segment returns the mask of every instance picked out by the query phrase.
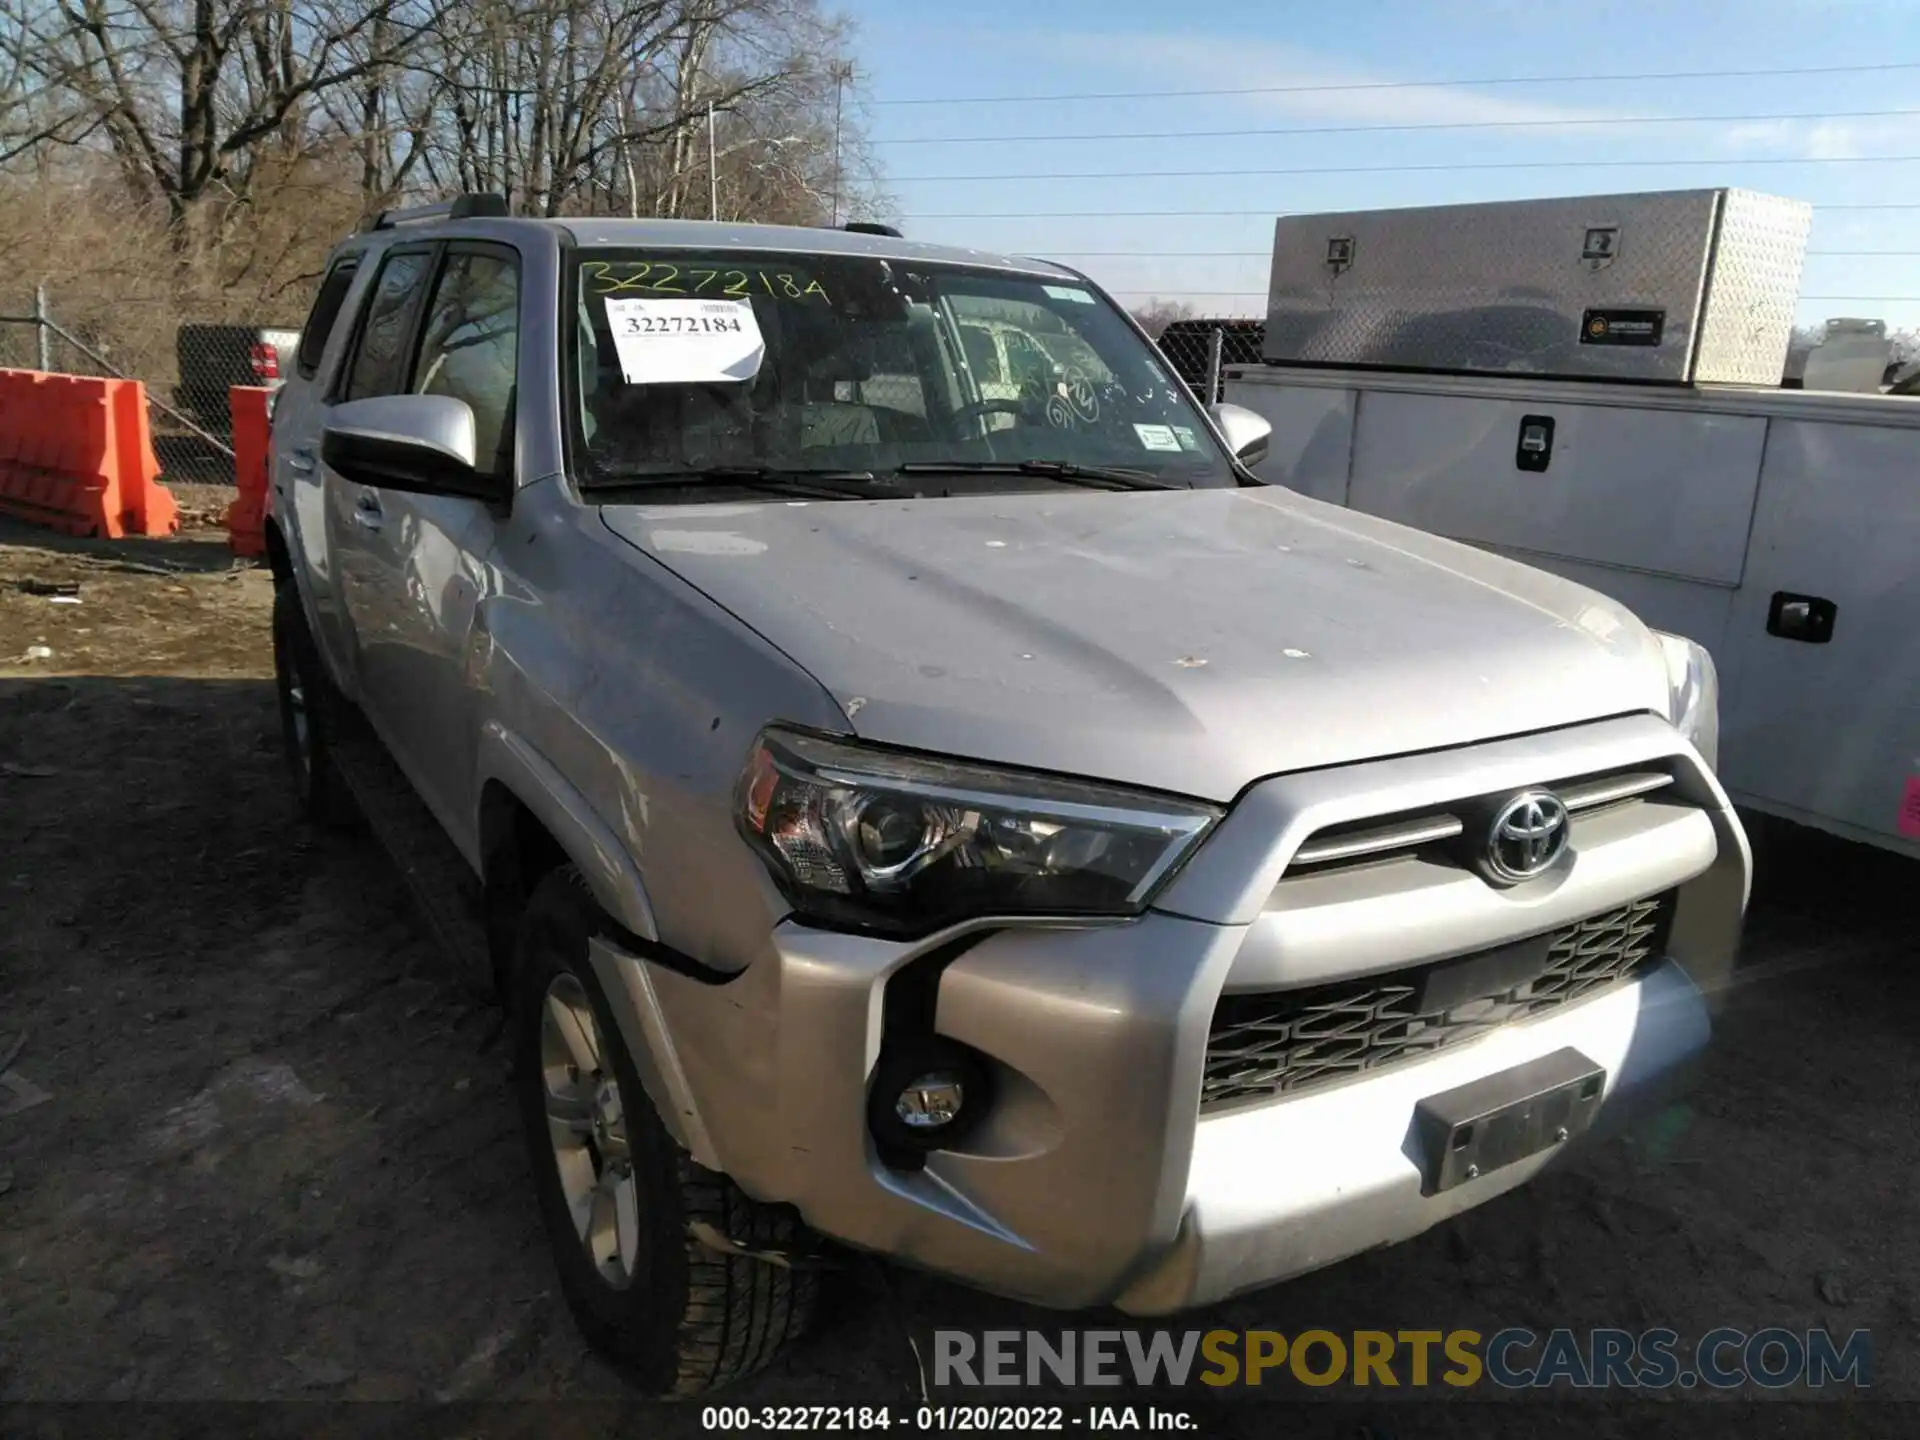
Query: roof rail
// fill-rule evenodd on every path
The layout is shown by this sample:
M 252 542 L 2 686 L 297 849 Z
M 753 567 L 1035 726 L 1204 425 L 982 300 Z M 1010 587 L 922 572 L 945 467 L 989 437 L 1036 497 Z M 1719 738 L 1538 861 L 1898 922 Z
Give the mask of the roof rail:
M 894 238 L 904 238 L 901 231 L 897 228 L 876 222 L 851 221 L 844 224 L 843 229 L 848 232 L 884 236 Z
M 505 196 L 488 193 L 467 193 L 450 200 L 413 207 L 383 211 L 365 228 L 369 231 L 391 229 L 401 224 L 443 220 L 459 220 L 471 218 L 501 218 L 509 214 Z

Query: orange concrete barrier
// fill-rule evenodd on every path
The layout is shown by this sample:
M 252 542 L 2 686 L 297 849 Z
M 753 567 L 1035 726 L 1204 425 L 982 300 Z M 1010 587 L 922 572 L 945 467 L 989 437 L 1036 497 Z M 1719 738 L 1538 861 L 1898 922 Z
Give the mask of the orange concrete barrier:
M 263 526 L 267 492 L 269 431 L 268 400 L 271 392 L 267 388 L 234 386 L 229 390 L 236 483 L 240 494 L 225 513 L 230 547 L 236 555 L 257 558 L 265 554 Z
M 0 512 L 74 535 L 114 538 L 173 534 L 180 526 L 172 493 L 158 483 L 159 466 L 153 451 L 144 388 L 141 382 L 0 369 Z

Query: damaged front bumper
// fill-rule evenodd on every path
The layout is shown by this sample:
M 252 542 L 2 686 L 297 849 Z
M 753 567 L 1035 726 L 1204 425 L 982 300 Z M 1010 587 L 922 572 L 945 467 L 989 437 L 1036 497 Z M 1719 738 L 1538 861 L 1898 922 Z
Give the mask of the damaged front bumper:
M 725 984 L 705 983 L 596 942 L 595 963 L 654 1104 L 692 1155 L 763 1200 L 792 1203 L 818 1232 L 1022 1300 L 1065 1309 L 1109 1303 L 1144 1316 L 1200 1305 L 1412 1236 L 1531 1177 L 1559 1151 L 1554 1145 L 1436 1193 L 1426 1177 L 1415 1114 L 1422 1100 L 1568 1049 L 1605 1072 L 1601 1111 L 1609 1120 L 1664 1089 L 1707 1044 L 1712 993 L 1731 967 L 1747 885 L 1747 847 L 1724 795 L 1689 750 L 1660 722 L 1631 720 L 1585 729 L 1543 761 L 1537 739 L 1357 768 L 1343 777 L 1361 807 L 1328 801 L 1325 777 L 1271 780 L 1249 795 L 1265 844 L 1248 823 L 1209 842 L 1162 904 L 1218 896 L 1217 918 L 1157 910 L 1129 924 L 982 926 L 911 944 L 779 924 L 761 954 Z M 1450 786 L 1484 794 L 1547 774 L 1586 773 L 1650 757 L 1679 766 L 1671 797 L 1599 816 L 1576 829 L 1574 859 L 1550 885 L 1476 895 L 1454 878 L 1409 867 L 1411 905 L 1377 936 L 1342 919 L 1360 979 L 1579 920 L 1639 895 L 1669 897 L 1660 953 L 1590 996 L 1378 1070 L 1228 1108 L 1204 1103 L 1213 1022 L 1223 994 L 1324 984 L 1339 955 L 1316 924 L 1356 899 L 1322 884 L 1286 894 L 1276 885 L 1301 837 L 1329 820 L 1418 804 Z M 906 1167 L 883 1157 L 867 1124 L 868 1087 L 890 1032 L 889 989 L 902 975 L 933 973 L 935 1030 L 982 1056 L 994 1082 L 990 1113 L 958 1145 Z M 1401 954 L 1409 934 L 1446 947 L 1436 957 Z

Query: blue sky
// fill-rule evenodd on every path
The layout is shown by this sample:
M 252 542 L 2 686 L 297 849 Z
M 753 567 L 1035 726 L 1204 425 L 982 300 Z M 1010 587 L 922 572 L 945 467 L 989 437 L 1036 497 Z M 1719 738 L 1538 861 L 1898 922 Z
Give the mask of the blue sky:
M 1817 205 L 1800 320 L 1877 315 L 1899 328 L 1920 326 L 1920 0 L 1426 0 L 1044 0 L 979 0 L 939 7 L 903 0 L 846 0 L 856 25 L 864 113 L 905 231 L 917 238 L 1061 258 L 1085 268 L 1129 303 L 1151 294 L 1191 300 L 1202 313 L 1261 313 L 1275 213 L 1731 185 L 1788 195 Z M 1912 68 L 1820 74 L 1502 84 L 1501 79 L 1903 64 Z M 1154 98 L 905 103 L 950 99 L 1307 86 L 1373 87 Z M 1239 131 L 1312 126 L 1323 133 L 1117 139 L 1159 132 Z M 1315 170 L 1329 173 L 1195 175 L 1194 170 Z

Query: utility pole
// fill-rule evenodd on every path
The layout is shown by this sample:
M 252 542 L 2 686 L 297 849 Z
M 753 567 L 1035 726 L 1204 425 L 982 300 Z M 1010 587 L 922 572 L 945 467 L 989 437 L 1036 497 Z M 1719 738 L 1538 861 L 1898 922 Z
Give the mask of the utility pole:
M 33 311 L 37 341 L 37 354 L 39 370 L 44 373 L 51 371 L 51 336 L 49 328 L 50 318 L 44 284 L 37 284 L 34 293 L 34 307 Z
M 854 74 L 852 63 L 843 61 L 834 63 L 831 73 L 835 84 L 832 202 L 832 224 L 837 229 L 839 222 L 842 176 L 842 119 L 844 90 Z
M 709 149 L 710 219 L 718 221 L 717 182 L 717 148 L 715 136 L 715 112 L 713 103 L 710 98 L 707 104 L 707 126 Z

